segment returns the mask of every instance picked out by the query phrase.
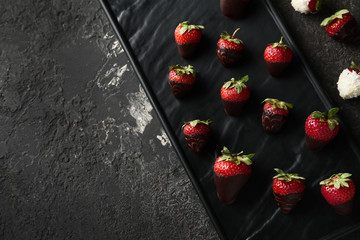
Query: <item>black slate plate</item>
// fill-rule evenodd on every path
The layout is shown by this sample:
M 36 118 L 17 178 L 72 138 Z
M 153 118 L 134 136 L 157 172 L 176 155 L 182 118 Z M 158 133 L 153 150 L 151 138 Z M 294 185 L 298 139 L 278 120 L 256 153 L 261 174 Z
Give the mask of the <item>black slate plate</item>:
M 123 0 L 100 0 L 128 56 L 182 163 L 221 238 L 226 239 L 323 239 L 339 239 L 360 228 L 359 213 L 359 205 L 355 205 L 354 213 L 350 216 L 342 217 L 336 215 L 321 196 L 319 182 L 337 172 L 352 172 L 355 183 L 359 182 L 359 152 L 343 124 L 338 135 L 321 153 L 313 153 L 307 149 L 304 138 L 304 123 L 307 116 L 314 110 L 327 111 L 331 105 L 317 83 L 308 66 L 281 22 L 270 1 L 251 1 L 246 16 L 242 20 L 234 21 L 228 19 L 221 14 L 218 1 L 199 0 L 195 1 L 186 0 L 180 1 L 152 0 L 143 1 Z M 213 180 L 213 163 L 224 145 L 234 152 L 255 153 L 252 176 L 234 204 L 228 207 L 218 201 Z M 272 195 L 272 179 L 275 167 L 288 171 L 299 173 L 307 178 L 306 184 L 307 188 L 302 202 L 288 215 L 284 215 L 279 211 Z M 252 93 L 242 116 L 235 118 L 226 115 L 221 104 L 219 92 L 222 84 L 231 77 L 249 75 L 250 79 L 248 83 Z M 183 60 L 178 54 L 174 39 L 173 32 L 178 23 L 186 20 L 205 26 L 201 48 L 196 58 L 189 61 Z M 272 135 L 265 133 L 261 126 L 261 101 L 268 97 L 277 98 L 294 104 L 295 106 L 286 124 L 280 133 Z M 284 76 L 277 78 L 269 76 L 263 61 L 263 52 L 268 43 L 278 41 L 282 34 L 294 51 L 294 58 L 290 68 Z M 235 68 L 225 69 L 217 59 L 215 49 L 219 34 L 224 30 L 231 32 L 238 27 L 242 28 L 237 36 L 245 42 L 245 54 L 243 60 Z M 193 65 L 199 72 L 195 88 L 189 96 L 182 100 L 174 99 L 167 82 L 168 66 L 176 64 Z M 181 130 L 183 122 L 194 119 L 209 119 L 213 120 L 212 131 L 212 138 L 204 153 L 195 155 L 187 146 Z M 356 194 L 355 203 L 360 199 Z

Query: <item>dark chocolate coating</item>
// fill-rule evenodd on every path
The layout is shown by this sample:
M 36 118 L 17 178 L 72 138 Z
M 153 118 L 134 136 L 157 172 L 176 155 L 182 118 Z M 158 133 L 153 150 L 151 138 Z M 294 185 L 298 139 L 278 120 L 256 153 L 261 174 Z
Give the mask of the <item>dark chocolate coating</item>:
M 185 96 L 192 89 L 193 85 L 191 84 L 187 84 L 176 82 L 170 79 L 169 78 L 168 82 L 171 88 L 173 95 L 177 98 L 181 98 Z
M 328 141 L 323 141 L 316 139 L 312 137 L 306 133 L 305 132 L 306 143 L 308 148 L 314 152 L 318 152 L 322 150 L 323 147 L 327 145 Z
M 279 131 L 282 127 L 286 121 L 287 117 L 288 116 L 283 115 L 275 114 L 269 111 L 265 110 L 263 110 L 262 117 L 262 125 L 265 131 L 271 133 L 275 133 Z
M 234 102 L 223 99 L 222 100 L 222 104 L 223 102 L 224 109 L 227 114 L 231 116 L 236 116 L 240 115 L 240 114 L 242 110 L 244 105 L 245 105 L 246 101 Z
M 226 177 L 221 176 L 216 173 L 214 173 L 214 179 L 217 191 L 217 194 L 220 201 L 228 205 L 234 203 L 240 191 L 250 177 L 250 175 L 238 175 Z
M 200 43 L 189 43 L 181 44 L 177 43 L 178 51 L 181 57 L 185 59 L 190 59 L 194 56 L 199 44 Z
M 244 10 L 248 2 L 249 1 L 243 0 L 220 0 L 220 7 L 222 14 L 231 19 L 238 19 L 242 17 L 244 12 Z
M 336 213 L 340 215 L 348 215 L 352 212 L 354 203 L 353 199 L 350 200 L 342 204 L 334 205 L 332 205 L 333 208 Z
M 210 133 L 204 135 L 198 134 L 190 134 L 192 135 L 184 134 L 185 138 L 188 143 L 188 146 L 196 153 L 201 153 L 203 149 L 204 149 L 210 138 Z
M 243 51 L 240 51 L 226 48 L 222 46 L 217 45 L 217 49 L 216 50 L 219 61 L 221 62 L 223 66 L 228 67 L 232 66 L 242 57 L 243 53 Z
M 348 22 L 334 35 L 331 37 L 337 41 L 347 43 L 355 43 L 359 41 L 360 41 L 360 33 L 359 26 L 356 20 L 354 18 Z
M 278 76 L 282 74 L 288 66 L 290 64 L 288 63 L 271 62 L 266 60 L 265 59 L 265 63 L 268 71 L 270 75 L 274 76 Z
M 304 192 L 294 193 L 283 195 L 273 192 L 275 199 L 279 207 L 284 214 L 288 214 L 298 202 L 302 199 Z

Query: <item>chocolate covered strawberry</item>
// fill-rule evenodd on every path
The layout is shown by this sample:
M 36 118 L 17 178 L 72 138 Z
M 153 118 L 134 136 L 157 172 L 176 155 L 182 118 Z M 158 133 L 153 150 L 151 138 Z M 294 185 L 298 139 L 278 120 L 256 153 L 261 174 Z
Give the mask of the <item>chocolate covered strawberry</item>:
M 339 95 L 344 99 L 349 99 L 354 98 L 360 96 L 360 67 L 356 66 L 354 62 L 351 62 L 351 66 L 343 70 L 339 77 L 337 84 L 338 92 L 339 90 Z
M 337 174 L 333 174 L 331 177 L 320 182 L 321 188 L 321 192 L 326 201 L 332 206 L 336 213 L 343 215 L 347 215 L 351 213 L 353 209 L 353 201 L 355 193 L 355 185 L 352 179 L 350 178 L 352 174 L 348 173 L 339 173 Z
M 238 19 L 242 17 L 244 13 L 246 7 L 249 1 L 250 0 L 220 0 L 220 8 L 223 15 L 231 19 Z
M 245 84 L 248 80 L 248 75 L 238 79 L 237 81 L 235 78 L 231 78 L 231 80 L 225 83 L 224 84 L 221 89 L 221 96 L 223 105 L 226 113 L 231 116 L 236 116 L 240 114 L 242 110 L 243 107 L 249 98 L 250 96 L 250 91 L 249 87 Z
M 237 38 L 234 38 L 235 34 L 241 29 L 239 28 L 234 31 L 234 32 L 231 37 L 225 30 L 220 36 L 220 38 L 217 43 L 217 50 L 216 48 L 218 58 L 224 67 L 229 67 L 233 65 L 242 57 L 243 53 L 243 41 Z
M 317 111 L 315 111 L 308 116 L 305 123 L 305 132 L 306 142 L 309 149 L 316 152 L 319 151 L 329 142 L 336 136 L 339 130 L 339 120 L 333 116 L 339 111 L 339 108 L 331 108 L 328 113 L 324 113 Z
M 320 25 L 325 27 L 325 30 L 328 35 L 337 41 L 341 42 L 350 43 L 354 43 L 360 41 L 360 32 L 358 23 L 352 15 L 346 8 L 337 12 L 333 15 L 323 20 Z
M 305 189 L 305 184 L 304 182 L 305 178 L 298 175 L 294 173 L 286 173 L 280 169 L 276 168 L 274 169 L 278 174 L 273 177 L 273 183 L 272 185 L 273 189 L 273 193 L 276 201 L 281 210 L 284 214 L 288 214 L 298 202 L 302 199 Z
M 314 14 L 318 12 L 321 8 L 322 2 L 322 0 L 292 0 L 291 3 L 291 4 L 295 10 L 301 13 L 307 14 L 310 13 Z
M 196 80 L 196 71 L 193 66 L 190 65 L 186 66 L 174 65 L 169 67 L 170 72 L 169 73 L 169 78 L 168 82 L 171 88 L 173 94 L 176 98 L 180 98 L 185 96 L 192 88 Z
M 200 25 L 193 25 L 188 23 L 190 22 L 186 21 L 181 23 L 176 27 L 174 34 L 180 56 L 184 58 L 184 59 L 188 59 L 194 56 L 194 54 L 200 42 L 202 35 L 202 29 L 204 29 L 204 26 Z
M 263 103 L 264 103 L 262 117 L 262 125 L 265 131 L 267 132 L 274 133 L 279 131 L 286 121 L 287 118 L 289 114 L 289 109 L 293 108 L 293 105 L 289 103 L 282 101 L 277 100 L 277 99 L 268 98 L 263 101 Z
M 200 153 L 204 149 L 210 138 L 210 126 L 211 121 L 207 120 L 208 121 L 198 120 L 194 120 L 189 122 L 185 122 L 182 128 L 185 136 L 186 141 L 188 142 L 188 146 L 196 153 Z
M 278 76 L 283 72 L 284 72 L 290 63 L 292 59 L 293 55 L 291 48 L 286 44 L 283 43 L 283 37 L 281 37 L 280 41 L 275 43 L 269 44 L 266 48 L 264 52 L 264 60 L 269 73 L 273 76 Z
M 214 179 L 217 191 L 217 194 L 220 201 L 226 204 L 230 204 L 234 203 L 240 191 L 250 177 L 252 169 L 251 168 L 252 163 L 251 159 L 255 154 L 242 155 L 243 152 L 237 153 L 231 153 L 228 148 L 224 146 L 222 152 L 221 150 L 222 155 L 217 158 L 214 165 Z

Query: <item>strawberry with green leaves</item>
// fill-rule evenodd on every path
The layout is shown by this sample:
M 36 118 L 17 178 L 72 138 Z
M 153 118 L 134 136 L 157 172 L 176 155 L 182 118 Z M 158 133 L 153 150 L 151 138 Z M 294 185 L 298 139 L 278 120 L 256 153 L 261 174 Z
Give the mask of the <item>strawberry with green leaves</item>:
M 226 113 L 231 116 L 238 116 L 241 112 L 243 108 L 243 107 L 248 100 L 250 96 L 250 91 L 249 87 L 245 84 L 249 79 L 248 75 L 241 77 L 237 80 L 235 78 L 231 78 L 231 80 L 224 83 L 221 89 L 221 96 L 223 105 Z
M 346 9 L 342 9 L 331 16 L 323 20 L 320 25 L 324 27 L 327 34 L 335 40 L 341 42 L 350 43 L 354 43 L 360 41 L 360 33 L 359 26 L 357 22 L 350 12 Z
M 277 99 L 268 98 L 263 101 L 263 103 L 264 103 L 262 117 L 262 125 L 265 131 L 270 133 L 274 133 L 279 131 L 282 127 L 286 121 L 289 114 L 289 110 L 294 107 L 293 106 L 292 104 L 282 101 L 277 100 Z
M 186 141 L 188 142 L 188 146 L 196 153 L 201 153 L 207 144 L 210 138 L 210 125 L 211 121 L 207 120 L 206 121 L 200 120 L 196 119 L 198 120 L 194 120 L 187 122 L 185 122 L 183 126 L 182 126 Z
M 217 191 L 217 194 L 220 201 L 226 204 L 230 204 L 234 203 L 240 191 L 251 176 L 252 168 L 251 169 L 252 162 L 251 158 L 256 154 L 243 155 L 243 151 L 236 153 L 231 153 L 228 148 L 224 146 L 222 152 L 221 150 L 222 155 L 217 158 L 214 165 L 214 179 Z
M 274 169 L 278 174 L 273 177 L 273 185 L 272 183 L 274 197 L 279 207 L 284 214 L 288 214 L 298 203 L 302 198 L 305 190 L 305 184 L 304 182 L 305 178 L 295 173 L 286 173 L 280 169 L 276 168 Z
M 315 111 L 309 115 L 305 122 L 305 132 L 306 142 L 309 149 L 315 152 L 319 151 L 338 134 L 339 128 L 339 120 L 334 116 L 339 110 L 339 108 L 331 108 L 328 113 L 324 113 L 317 111 Z
M 217 50 L 216 48 L 218 58 L 222 65 L 226 67 L 228 67 L 232 66 L 242 57 L 243 53 L 243 41 L 237 38 L 235 38 L 235 34 L 241 29 L 239 28 L 234 31 L 234 32 L 231 37 L 225 30 L 222 34 L 221 32 L 220 38 L 217 43 Z
M 188 94 L 192 88 L 196 80 L 196 71 L 193 66 L 190 65 L 186 66 L 174 65 L 169 67 L 170 72 L 169 73 L 169 78 L 168 82 L 171 88 L 173 95 L 177 98 L 181 98 Z
M 295 10 L 301 13 L 306 14 L 310 13 L 314 14 L 318 12 L 321 8 L 322 2 L 322 0 L 292 0 L 291 3 L 291 4 Z
M 321 192 L 326 201 L 332 206 L 336 213 L 343 215 L 347 215 L 351 213 L 353 209 L 353 201 L 356 189 L 355 190 L 355 185 L 354 181 L 350 177 L 353 175 L 349 173 L 339 173 L 331 175 L 331 177 L 320 182 L 321 188 Z
M 190 25 L 188 21 L 183 21 L 185 22 L 179 23 L 174 32 L 175 38 L 180 56 L 184 58 L 184 59 L 188 59 L 193 57 L 202 37 L 202 31 L 205 27 L 201 25 L 195 25 L 191 24 Z
M 281 37 L 280 41 L 268 45 L 265 50 L 264 53 L 264 59 L 268 72 L 273 76 L 278 76 L 282 74 L 288 66 L 292 60 L 293 54 L 291 49 L 287 44 L 283 43 L 283 37 Z

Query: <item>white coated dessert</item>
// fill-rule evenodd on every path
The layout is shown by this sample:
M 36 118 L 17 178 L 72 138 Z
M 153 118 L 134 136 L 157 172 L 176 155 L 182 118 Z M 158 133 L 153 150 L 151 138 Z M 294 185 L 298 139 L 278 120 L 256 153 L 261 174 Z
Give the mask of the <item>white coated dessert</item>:
M 291 3 L 291 4 L 296 11 L 300 12 L 305 14 L 310 13 L 310 8 L 309 10 L 308 3 L 311 1 L 309 0 L 292 0 Z
M 348 99 L 353 98 L 360 96 L 360 75 L 355 72 L 356 71 L 351 71 L 348 69 L 344 69 L 342 73 L 340 74 L 339 79 L 337 83 L 337 85 L 339 92 L 340 96 L 344 99 Z

